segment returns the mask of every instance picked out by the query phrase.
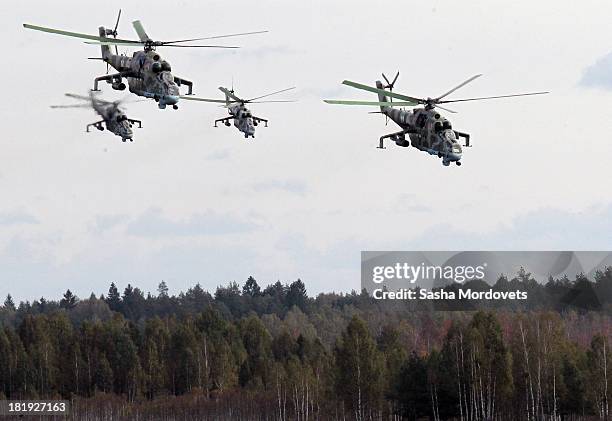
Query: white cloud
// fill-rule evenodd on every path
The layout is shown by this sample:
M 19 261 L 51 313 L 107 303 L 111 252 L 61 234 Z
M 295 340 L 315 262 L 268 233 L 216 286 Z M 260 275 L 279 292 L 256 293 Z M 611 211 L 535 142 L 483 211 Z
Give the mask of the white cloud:
M 193 215 L 185 220 L 173 220 L 163 216 L 159 209 L 151 209 L 128 224 L 126 231 L 128 235 L 143 237 L 162 237 L 216 235 L 223 235 L 247 232 L 252 230 L 256 227 L 253 223 L 235 218 L 227 214 L 221 214 L 211 211 L 207 211 Z
M 0 212 L 0 225 L 10 225 L 33 224 L 37 224 L 39 223 L 38 219 L 31 215 L 31 214 L 24 211 L 14 210 L 15 211 Z
M 584 86 L 600 88 L 607 90 L 612 90 L 612 53 L 608 53 L 608 54 L 600 58 L 593 64 L 586 68 L 582 77 L 580 84 Z

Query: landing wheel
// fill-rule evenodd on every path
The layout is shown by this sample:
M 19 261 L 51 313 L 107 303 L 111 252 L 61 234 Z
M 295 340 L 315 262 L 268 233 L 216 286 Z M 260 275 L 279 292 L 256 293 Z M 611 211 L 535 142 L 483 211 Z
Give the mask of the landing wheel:
M 176 110 L 178 110 L 178 105 L 174 104 L 176 105 L 173 105 L 173 109 Z
M 122 142 L 124 142 L 125 144 L 126 140 L 125 137 L 124 139 L 123 137 Z
M 227 120 L 224 124 L 228 127 L 230 126 L 230 124 Z
M 248 139 L 249 135 L 247 134 L 245 134 L 244 137 Z
M 462 164 L 460 161 L 456 161 L 456 165 L 459 166 L 463 165 Z

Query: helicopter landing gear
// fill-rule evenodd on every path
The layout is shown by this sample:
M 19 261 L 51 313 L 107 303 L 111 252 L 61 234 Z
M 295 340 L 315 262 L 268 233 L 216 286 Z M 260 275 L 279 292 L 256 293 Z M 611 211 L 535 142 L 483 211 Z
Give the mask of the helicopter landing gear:
M 173 107 L 174 110 L 178 110 L 178 105 L 174 104 Z
M 455 162 L 457 166 L 461 166 L 463 164 L 459 161 L 457 161 Z

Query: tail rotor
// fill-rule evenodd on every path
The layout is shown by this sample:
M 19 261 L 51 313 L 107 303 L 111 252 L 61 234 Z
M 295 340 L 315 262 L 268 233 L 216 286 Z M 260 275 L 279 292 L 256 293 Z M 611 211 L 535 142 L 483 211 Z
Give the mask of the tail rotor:
M 393 88 L 399 76 L 399 70 L 391 83 L 384 73 L 382 75 L 383 78 L 387 84 L 388 85 L 383 86 L 383 89 L 388 89 L 391 93 L 393 90 Z M 386 116 L 386 119 L 385 124 L 387 125 L 389 120 L 389 116 Z M 391 103 L 392 102 L 393 102 L 393 96 L 389 97 Z
M 120 21 L 122 10 L 123 9 L 119 9 L 116 22 L 114 29 L 110 30 L 111 29 L 106 29 L 106 34 L 107 36 L 111 36 L 115 39 L 117 39 L 118 31 L 118 26 Z M 119 56 L 118 48 L 117 44 L 115 44 L 115 54 Z M 108 75 L 110 69 L 109 64 L 107 61 L 107 73 Z

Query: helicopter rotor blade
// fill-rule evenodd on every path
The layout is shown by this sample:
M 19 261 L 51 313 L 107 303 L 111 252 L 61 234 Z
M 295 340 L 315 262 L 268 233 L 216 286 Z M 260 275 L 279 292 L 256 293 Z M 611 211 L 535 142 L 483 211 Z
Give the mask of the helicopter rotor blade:
M 478 74 L 468 79 L 455 87 L 442 95 L 436 98 L 435 99 L 436 102 L 452 93 L 476 79 L 482 76 L 482 74 Z
M 339 105 L 346 105 L 369 106 L 387 106 L 391 107 L 398 106 L 414 106 L 419 104 L 412 102 L 380 102 L 376 101 L 342 100 L 324 100 L 325 103 Z
M 170 44 L 197 41 L 215 39 L 232 37 L 249 35 L 265 33 L 270 32 L 266 30 L 261 31 L 249 32 L 224 35 L 213 36 L 197 38 L 179 40 L 169 41 L 164 41 L 164 45 Z
M 89 104 L 71 104 L 69 105 L 51 105 L 50 108 L 54 109 L 58 109 L 77 108 L 91 108 L 91 105 Z
M 459 112 L 443 107 L 436 104 L 435 107 L 438 108 L 439 108 L 450 113 L 456 114 Z
M 257 104 L 266 103 L 292 103 L 299 102 L 296 100 L 267 100 L 265 101 L 248 101 L 248 103 L 259 103 Z
M 74 32 L 61 30 L 45 27 L 28 24 L 23 24 L 23 28 L 29 29 L 55 34 L 79 38 L 95 41 L 102 43 L 108 41 L 109 38 L 98 36 Z M 127 45 L 134 44 L 141 45 L 142 43 L 138 41 L 127 40 L 121 39 L 115 39 L 111 42 L 121 45 Z
M 95 45 L 122 46 L 140 46 L 138 47 L 145 45 L 145 43 L 138 41 L 127 41 L 116 39 L 116 40 L 108 38 L 104 38 L 103 40 L 99 41 L 85 41 L 85 44 Z
M 117 31 L 120 20 L 122 9 L 119 9 L 119 10 L 115 26 L 113 30 L 113 38 L 117 38 L 118 33 Z M 115 44 L 115 54 L 118 55 L 119 55 L 118 48 L 117 44 L 116 46 Z M 109 71 L 109 65 L 107 62 L 107 75 Z
M 206 102 L 216 103 L 220 103 L 224 104 L 227 102 L 224 100 L 212 99 L 195 97 L 190 95 L 188 96 L 180 96 L 181 99 L 197 101 Z
M 551 93 L 547 91 L 541 92 L 526 93 L 506 95 L 496 96 L 482 97 L 462 99 L 452 100 L 441 101 L 438 103 L 447 103 L 462 102 L 473 101 L 484 100 L 504 98 L 526 96 L 541 95 Z
M 147 35 L 147 34 L 140 20 L 136 20 L 132 22 L 133 27 L 135 30 L 141 42 L 149 42 L 153 40 Z
M 244 102 L 251 102 L 262 98 L 267 97 L 274 95 L 291 90 L 295 89 L 297 87 L 291 87 L 289 88 L 288 88 L 270 93 L 253 98 L 247 100 Z
M 400 74 L 399 70 L 396 74 L 395 79 L 394 77 L 392 84 L 391 82 L 392 87 L 396 82 L 399 76 L 399 72 Z
M 238 102 L 245 102 L 244 100 L 236 96 L 233 92 L 233 90 L 231 91 L 223 87 L 219 87 L 219 91 L 220 90 L 229 97 Z
M 388 79 L 384 73 L 382 73 L 382 76 L 387 84 L 387 85 L 391 85 L 391 83 Z
M 210 45 L 183 45 L 167 44 L 163 42 L 156 46 L 164 47 L 168 47 L 189 48 L 214 48 L 235 49 L 239 49 L 240 47 L 236 46 L 232 46 Z
M 390 82 L 389 80 L 383 72 L 382 75 L 382 76 L 386 82 L 388 87 L 392 90 L 399 76 L 399 71 L 398 71 L 393 79 L 394 80 Z
M 71 98 L 80 100 L 90 102 L 95 99 L 97 102 L 103 103 L 110 104 L 112 103 L 99 98 L 95 96 L 97 95 L 88 96 L 80 95 L 69 93 L 65 93 L 65 96 Z
M 80 95 L 69 93 L 65 93 L 65 96 L 72 98 L 86 101 L 90 101 L 91 98 L 88 96 Z
M 156 47 L 171 47 L 192 48 L 190 47 L 199 48 L 217 48 L 232 49 L 236 49 L 241 48 L 236 46 L 207 45 L 175 45 L 173 44 L 167 45 L 162 42 L 151 42 Z M 100 45 L 110 45 L 129 46 L 142 46 L 147 44 L 139 41 L 116 42 L 111 39 L 106 39 L 103 41 L 86 41 L 85 44 Z
M 119 10 L 115 26 L 113 31 L 116 36 L 117 32 L 117 31 L 121 15 L 122 11 L 120 8 Z
M 398 94 L 397 93 L 382 89 L 380 89 L 348 80 L 341 82 L 345 85 L 353 87 L 359 89 L 382 94 L 386 96 L 406 101 L 413 102 L 416 104 L 421 103 L 426 103 L 426 100 L 412 97 L 406 95 Z

